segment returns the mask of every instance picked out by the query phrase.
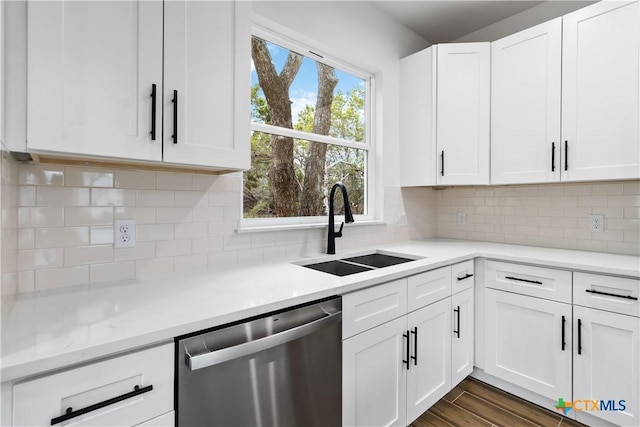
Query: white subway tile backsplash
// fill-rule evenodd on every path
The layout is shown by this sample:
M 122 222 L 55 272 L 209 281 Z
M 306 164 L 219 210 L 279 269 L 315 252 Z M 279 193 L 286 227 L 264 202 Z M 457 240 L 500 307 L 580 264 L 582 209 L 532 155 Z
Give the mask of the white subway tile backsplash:
M 156 257 L 165 257 L 182 255 L 186 255 L 191 253 L 191 243 L 192 243 L 190 239 L 182 239 L 178 240 L 156 241 Z
M 68 187 L 114 187 L 114 172 L 108 169 L 92 168 L 66 167 L 64 185 Z
M 20 207 L 18 210 L 18 227 L 46 227 L 63 226 L 65 221 L 64 208 L 60 207 Z
M 126 261 L 146 259 L 150 259 L 155 258 L 156 254 L 156 249 L 155 242 L 141 242 L 137 241 L 135 247 L 114 249 L 114 261 Z
M 192 209 L 185 207 L 165 207 L 157 209 L 157 223 L 176 223 L 191 222 L 193 219 L 193 214 Z
M 18 169 L 18 184 L 23 185 L 47 185 L 60 186 L 64 185 L 64 167 L 60 166 L 46 165 L 21 165 Z
M 115 219 L 134 219 L 137 225 L 148 224 L 155 224 L 157 221 L 157 212 L 156 208 L 152 207 L 114 207 L 115 211 L 114 215 Z
M 18 206 L 25 207 L 31 207 L 36 206 L 36 188 L 38 187 L 32 186 L 20 186 L 18 190 Z
M 92 245 L 109 244 L 113 244 L 114 240 L 114 228 L 110 226 L 98 226 L 90 228 L 90 244 Z
M 72 246 L 80 246 L 89 244 L 89 229 L 86 227 L 52 227 L 48 228 L 35 228 L 35 247 L 40 248 L 62 248 Z
M 35 271 L 25 271 L 18 273 L 18 284 L 17 289 L 18 293 L 27 293 L 35 291 Z
M 128 206 L 136 206 L 137 198 L 137 194 L 136 190 L 126 189 L 117 189 L 93 188 L 91 191 L 91 206 L 117 206 L 121 207 Z
M 79 266 L 46 270 L 37 270 L 35 273 L 35 285 L 36 291 L 44 291 L 59 288 L 81 285 L 87 284 L 89 281 L 89 266 L 83 265 L 84 266 Z
M 146 206 L 151 207 L 155 207 L 174 206 L 174 191 L 148 190 L 138 190 L 137 195 L 137 205 L 140 207 L 144 207 Z
M 49 268 L 62 267 L 63 265 L 63 248 L 48 248 L 44 249 L 20 250 L 18 254 L 18 267 L 19 271 L 24 271 Z
M 237 264 L 237 251 L 233 250 L 224 250 L 226 251 L 214 252 L 210 252 L 208 255 L 208 267 L 211 268 L 226 267 L 233 266 Z
M 193 174 L 193 185 L 192 189 L 198 191 L 214 191 L 223 189 L 223 185 L 224 177 L 218 175 L 198 174 Z M 217 184 L 218 181 L 221 184 Z
M 64 262 L 65 266 L 87 265 L 110 262 L 114 261 L 114 249 L 112 245 L 96 245 L 92 246 L 80 246 L 64 248 Z
M 145 260 L 139 260 L 135 261 L 136 278 L 142 280 L 156 279 L 164 277 L 174 272 L 174 257 L 166 257 L 164 258 L 157 258 Z
M 102 264 L 94 264 L 89 267 L 90 281 L 91 284 L 100 283 L 119 282 L 117 281 L 133 280 L 135 277 L 135 262 L 131 261 L 126 262 L 118 262 Z
M 136 237 L 137 241 L 142 242 L 148 241 L 169 240 L 174 239 L 174 224 L 155 224 L 151 225 L 137 225 L 136 230 Z
M 66 207 L 64 210 L 64 226 L 82 226 L 105 225 L 110 225 L 113 223 L 114 215 L 114 209 L 111 207 Z
M 114 185 L 117 188 L 140 189 L 150 189 L 152 190 L 157 188 L 156 179 L 156 172 L 123 170 L 115 170 Z
M 41 186 L 37 188 L 36 203 L 39 206 L 89 206 L 89 194 L 90 190 L 86 188 L 56 187 L 51 187 Z
M 18 230 L 18 248 L 23 249 L 35 249 L 35 229 L 31 228 L 24 228 Z
M 179 256 L 175 256 L 174 263 L 175 261 L 174 268 L 175 272 L 190 272 L 207 269 L 208 265 L 208 257 L 206 253 L 201 253 L 199 254 L 195 254 Z
M 157 188 L 160 190 L 178 190 L 187 191 L 192 190 L 193 186 L 193 177 L 191 174 L 177 173 L 157 173 Z
M 188 238 L 203 238 L 208 236 L 208 223 L 204 222 L 195 222 L 191 223 L 179 223 L 175 224 L 175 236 L 177 239 Z
M 176 193 L 175 206 L 188 207 L 204 207 L 208 205 L 208 193 L 203 191 L 180 191 Z
M 207 253 L 218 252 L 223 250 L 223 237 L 206 237 L 204 238 L 196 238 L 192 239 L 192 251 L 195 255 L 195 253 Z

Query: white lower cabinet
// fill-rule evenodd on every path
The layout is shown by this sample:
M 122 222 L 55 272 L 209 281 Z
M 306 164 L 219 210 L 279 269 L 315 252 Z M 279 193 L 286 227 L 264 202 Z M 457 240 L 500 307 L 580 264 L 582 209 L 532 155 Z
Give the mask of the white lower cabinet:
M 487 288 L 485 296 L 485 325 L 486 329 L 485 342 L 485 371 L 489 374 L 551 399 L 562 397 L 568 402 L 572 395 L 571 370 L 571 305 Z
M 343 296 L 343 426 L 405 426 L 411 423 L 470 373 L 473 367 L 473 262 L 466 262 L 453 266 L 448 266 Z M 457 282 L 455 286 L 463 291 L 451 296 L 452 282 Z M 383 314 L 396 313 L 394 320 L 387 320 Z M 398 314 L 397 309 L 400 305 L 405 307 L 404 313 Z M 408 313 L 402 297 L 409 300 Z M 366 324 L 368 330 L 358 330 Z
M 451 363 L 451 388 L 455 387 L 473 371 L 474 361 L 474 289 L 470 288 L 452 296 L 451 301 L 452 324 Z
M 406 316 L 403 316 L 343 341 L 343 426 L 406 426 L 406 380 L 407 376 L 406 363 L 406 335 L 407 329 Z
M 573 362 L 574 400 L 595 400 L 606 401 L 604 408 L 600 402 L 599 410 L 590 410 L 586 407 L 587 411 L 576 411 L 576 420 L 584 422 L 589 422 L 584 417 L 584 412 L 601 419 L 623 426 L 640 426 L 640 355 L 640 318 L 583 307 L 574 306 L 574 339 Z
M 173 343 L 163 345 L 108 359 L 25 381 L 16 383 L 13 387 L 13 425 L 18 426 L 73 425 L 92 426 L 132 426 L 140 424 L 154 426 L 174 426 L 173 410 L 174 352 Z

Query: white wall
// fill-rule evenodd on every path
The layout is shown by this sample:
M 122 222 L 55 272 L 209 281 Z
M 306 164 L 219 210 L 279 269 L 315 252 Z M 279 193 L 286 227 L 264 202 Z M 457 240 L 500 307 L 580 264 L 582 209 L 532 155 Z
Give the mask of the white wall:
M 500 21 L 459 38 L 453 42 L 477 42 L 494 41 L 517 32 L 558 17 L 584 7 L 596 1 L 547 1 L 543 3 Z

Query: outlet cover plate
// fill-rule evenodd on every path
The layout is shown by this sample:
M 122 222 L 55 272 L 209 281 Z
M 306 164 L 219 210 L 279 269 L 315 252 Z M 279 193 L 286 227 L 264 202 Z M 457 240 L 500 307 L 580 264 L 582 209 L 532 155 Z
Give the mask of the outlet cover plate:
M 602 214 L 591 214 L 593 215 L 589 215 L 589 230 L 592 232 L 604 232 L 604 215 Z
M 457 224 L 460 225 L 466 225 L 466 213 L 464 212 L 458 212 L 457 215 Z
M 114 225 L 114 248 L 120 248 L 135 247 L 136 235 L 136 231 L 135 220 L 131 219 L 125 219 L 121 220 L 115 220 Z

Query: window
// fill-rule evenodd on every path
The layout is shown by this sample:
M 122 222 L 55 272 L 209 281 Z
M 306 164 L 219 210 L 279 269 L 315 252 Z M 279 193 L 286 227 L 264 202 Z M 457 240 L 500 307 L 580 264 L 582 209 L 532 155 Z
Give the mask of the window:
M 371 77 L 350 67 L 343 65 L 271 35 L 252 37 L 252 58 L 251 101 L 252 112 L 251 135 L 251 170 L 244 172 L 243 207 L 243 224 L 252 226 L 326 222 L 328 207 L 328 194 L 332 185 L 339 181 L 345 184 L 353 214 L 362 218 L 371 214 L 369 207 L 372 198 L 367 183 L 373 166 L 372 149 L 370 142 L 370 95 Z M 341 193 L 337 191 L 335 203 L 338 213 L 342 213 Z

